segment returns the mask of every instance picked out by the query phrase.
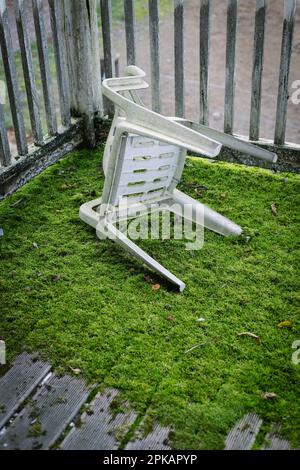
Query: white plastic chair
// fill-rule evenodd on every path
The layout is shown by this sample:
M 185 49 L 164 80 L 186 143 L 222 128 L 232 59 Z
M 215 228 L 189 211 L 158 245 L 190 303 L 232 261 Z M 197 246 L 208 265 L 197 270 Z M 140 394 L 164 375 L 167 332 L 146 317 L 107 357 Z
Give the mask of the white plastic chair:
M 115 114 L 104 152 L 103 165 L 105 181 L 102 197 L 84 204 L 80 208 L 80 218 L 95 229 L 99 238 L 110 237 L 134 256 L 174 284 L 182 291 L 185 287 L 184 283 L 140 248 L 115 226 L 127 216 L 131 209 L 133 215 L 138 212 L 140 207 L 153 210 L 153 204 L 158 210 L 176 205 L 183 208 L 185 204 L 192 205 L 191 219 L 198 224 L 200 219 L 197 214 L 202 215 L 202 222 L 205 227 L 225 236 L 242 234 L 241 227 L 213 210 L 181 192 L 176 188 L 181 178 L 187 150 L 213 158 L 219 154 L 222 144 L 245 153 L 264 160 L 275 162 L 277 158 L 275 154 L 199 124 L 183 119 L 165 117 L 144 107 L 136 91 L 149 87 L 143 79 L 146 74 L 136 66 L 127 66 L 125 77 L 105 79 L 102 84 L 103 94 L 115 104 Z

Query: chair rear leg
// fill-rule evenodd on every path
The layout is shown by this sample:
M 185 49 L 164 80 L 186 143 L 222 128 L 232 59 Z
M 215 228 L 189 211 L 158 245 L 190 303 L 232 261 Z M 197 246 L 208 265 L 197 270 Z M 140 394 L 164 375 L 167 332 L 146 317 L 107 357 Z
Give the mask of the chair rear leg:
M 188 196 L 180 191 L 175 189 L 173 193 L 173 202 L 180 205 L 182 208 L 182 215 L 184 215 L 184 204 L 192 205 L 192 220 L 196 223 L 202 220 L 203 226 L 211 230 L 224 236 L 239 235 L 242 233 L 242 228 L 227 218 L 205 205 Z

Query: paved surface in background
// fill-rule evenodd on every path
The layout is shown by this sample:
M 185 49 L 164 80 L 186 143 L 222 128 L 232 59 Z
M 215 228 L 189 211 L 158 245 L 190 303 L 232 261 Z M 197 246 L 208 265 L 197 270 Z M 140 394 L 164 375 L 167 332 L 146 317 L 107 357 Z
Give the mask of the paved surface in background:
M 169 434 L 171 429 L 154 422 L 151 430 L 146 425 L 150 408 L 142 418 L 124 402 L 120 398 L 118 390 L 98 387 L 99 385 L 86 385 L 83 379 L 70 375 L 59 376 L 51 370 L 50 364 L 39 359 L 38 355 L 24 352 L 17 357 L 9 370 L 0 379 L 0 450 L 23 449 L 42 449 L 57 448 L 65 450 L 112 450 L 122 448 L 126 450 L 170 450 Z M 225 450 L 244 450 L 251 449 L 254 444 L 262 423 L 260 417 L 253 413 L 245 415 L 230 431 L 225 442 Z M 279 436 L 279 425 L 273 425 L 265 438 L 262 448 L 271 450 L 290 449 L 289 443 Z

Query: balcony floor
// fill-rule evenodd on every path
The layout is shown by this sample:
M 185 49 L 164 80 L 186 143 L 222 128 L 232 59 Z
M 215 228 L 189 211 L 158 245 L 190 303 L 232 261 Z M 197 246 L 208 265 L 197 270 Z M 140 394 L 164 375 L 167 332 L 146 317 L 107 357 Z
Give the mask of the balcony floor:
M 274 423 L 281 424 L 280 434 L 287 439 L 292 447 L 298 447 L 300 442 L 300 413 L 299 400 L 300 366 L 292 363 L 293 342 L 300 339 L 300 322 L 297 307 L 297 262 L 296 247 L 298 235 L 297 214 L 299 206 L 299 176 L 292 174 L 274 174 L 269 171 L 224 163 L 188 159 L 180 189 L 214 208 L 244 227 L 246 234 L 238 239 L 223 238 L 206 230 L 203 249 L 193 252 L 185 250 L 185 242 L 177 240 L 143 241 L 137 243 L 185 282 L 188 288 L 180 295 L 164 281 L 131 258 L 111 242 L 97 240 L 95 231 L 78 219 L 79 204 L 100 196 L 104 180 L 100 162 L 103 149 L 92 152 L 83 150 L 70 154 L 0 204 L 0 226 L 5 232 L 0 239 L 1 261 L 0 287 L 1 295 L 0 337 L 5 340 L 9 363 L 23 349 L 40 352 L 56 371 L 70 374 L 74 369 L 91 383 L 98 383 L 120 390 L 122 396 L 141 417 L 147 412 L 149 428 L 153 419 L 166 427 L 172 427 L 171 440 L 173 447 L 180 449 L 223 449 L 226 436 L 233 425 L 247 413 L 255 413 L 263 420 L 262 433 L 258 434 L 256 448 Z M 277 215 L 270 208 L 275 202 Z M 238 335 L 243 332 L 258 336 Z

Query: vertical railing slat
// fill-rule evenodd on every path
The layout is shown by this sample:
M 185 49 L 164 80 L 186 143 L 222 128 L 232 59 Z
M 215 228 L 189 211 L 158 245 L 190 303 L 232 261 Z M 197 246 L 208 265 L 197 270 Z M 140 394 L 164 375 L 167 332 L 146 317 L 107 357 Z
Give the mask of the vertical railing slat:
M 101 10 L 102 37 L 103 39 L 104 65 L 105 77 L 110 78 L 115 75 L 114 66 L 113 54 L 112 33 L 112 15 L 111 4 L 110 0 L 100 0 Z M 114 112 L 114 106 L 109 100 L 104 97 L 103 99 L 104 113 L 112 116 Z
M 184 117 L 185 111 L 184 88 L 184 0 L 174 0 L 174 44 L 175 66 L 175 112 L 176 116 L 180 117 Z
M 11 163 L 11 156 L 7 133 L 5 126 L 3 108 L 1 101 L 0 104 L 0 165 L 7 166 Z
M 266 4 L 266 0 L 256 0 L 255 28 L 254 35 L 253 67 L 252 74 L 251 108 L 250 113 L 250 123 L 249 136 L 250 140 L 258 140 L 259 138 L 260 115 L 261 107 L 261 90 L 263 66 L 264 46 L 265 26 Z
M 71 125 L 70 98 L 69 83 L 66 50 L 63 31 L 63 23 L 62 4 L 61 0 L 49 0 L 50 14 L 52 32 L 55 58 L 59 93 L 61 116 L 62 124 L 67 127 Z
M 286 125 L 287 115 L 287 106 L 289 94 L 289 78 L 290 64 L 292 49 L 292 43 L 296 9 L 296 0 L 285 0 L 284 5 L 284 9 L 283 30 L 282 37 L 281 56 L 279 78 L 277 104 L 275 130 L 274 143 L 282 146 L 285 142 Z
M 105 77 L 110 78 L 114 76 L 113 46 L 112 43 L 112 15 L 111 4 L 110 0 L 100 0 L 101 8 L 102 38 L 103 36 L 104 61 Z
M 36 145 L 43 145 L 43 133 L 41 123 L 39 104 L 39 98 L 36 86 L 31 49 L 31 40 L 29 36 L 29 25 L 24 0 L 14 0 L 14 6 L 21 56 L 24 77 L 27 99 L 32 132 L 33 140 Z
M 134 0 L 124 0 L 124 5 L 125 25 L 126 39 L 127 61 L 127 65 L 135 65 L 136 61 L 136 54 L 135 23 L 135 19 Z
M 19 155 L 26 155 L 28 151 L 21 101 L 15 65 L 14 61 L 12 41 L 10 33 L 10 28 L 7 8 L 4 0 L 0 0 L 0 42 L 3 62 L 7 85 L 8 93 L 16 140 L 17 147 Z
M 50 135 L 55 135 L 57 132 L 57 126 L 52 81 L 48 56 L 48 52 L 47 41 L 44 18 L 43 0 L 32 0 L 35 29 L 39 59 L 44 99 L 48 131 Z
M 237 0 L 227 0 L 227 26 L 226 49 L 226 65 L 225 88 L 224 118 L 224 132 L 232 134 L 233 130 L 234 116 L 234 105 L 235 83 L 235 60 L 236 42 L 237 20 Z
M 204 125 L 209 125 L 209 91 L 208 87 L 209 77 L 209 40 L 210 18 L 210 5 L 209 0 L 201 0 L 200 7 L 200 123 Z
M 152 100 L 152 108 L 154 111 L 159 113 L 161 109 L 160 94 L 160 40 L 159 17 L 159 0 L 149 0 L 149 24 L 150 44 L 151 66 L 151 78 Z

